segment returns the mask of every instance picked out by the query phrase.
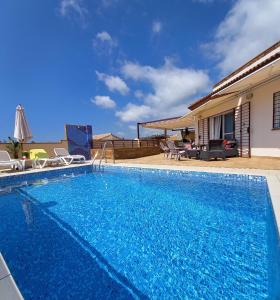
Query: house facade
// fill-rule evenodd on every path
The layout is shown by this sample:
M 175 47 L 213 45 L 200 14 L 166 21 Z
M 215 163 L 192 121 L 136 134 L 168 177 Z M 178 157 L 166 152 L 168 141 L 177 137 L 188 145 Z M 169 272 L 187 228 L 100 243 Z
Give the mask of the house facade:
M 194 118 L 196 134 L 196 143 L 207 144 L 210 139 L 236 140 L 240 156 L 244 157 L 257 156 L 263 156 L 280 157 L 280 52 L 280 42 L 279 42 L 263 52 L 215 85 L 211 94 L 195 102 L 189 106 L 191 113 Z
M 223 139 L 229 141 L 236 141 L 238 149 L 239 156 L 244 157 L 259 156 L 280 157 L 280 41 L 264 51 L 214 85 L 211 93 L 189 105 L 189 112 L 182 116 L 177 118 L 153 121 L 144 123 L 143 127 L 149 128 L 168 129 L 191 127 L 195 127 L 195 140 L 196 144 L 208 145 L 209 140 Z

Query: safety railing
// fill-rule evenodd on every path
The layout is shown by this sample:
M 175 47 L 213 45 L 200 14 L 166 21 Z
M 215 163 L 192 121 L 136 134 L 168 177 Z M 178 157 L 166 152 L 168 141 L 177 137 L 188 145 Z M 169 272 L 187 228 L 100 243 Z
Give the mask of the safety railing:
M 102 149 L 104 144 L 106 143 L 106 148 L 109 149 L 114 149 L 129 148 L 127 149 L 138 148 L 157 147 L 159 147 L 159 140 L 154 139 L 144 140 L 133 140 L 126 139 L 122 140 L 115 140 L 99 141 L 93 140 L 93 149 Z
M 97 171 L 98 169 L 100 171 L 102 167 L 102 161 L 105 159 L 106 160 L 105 152 L 106 150 L 107 143 L 105 142 L 102 147 L 101 154 L 99 158 L 99 162 L 97 164 L 95 163 L 97 160 L 99 153 L 99 149 L 96 153 L 92 161 L 92 163 L 93 171 Z

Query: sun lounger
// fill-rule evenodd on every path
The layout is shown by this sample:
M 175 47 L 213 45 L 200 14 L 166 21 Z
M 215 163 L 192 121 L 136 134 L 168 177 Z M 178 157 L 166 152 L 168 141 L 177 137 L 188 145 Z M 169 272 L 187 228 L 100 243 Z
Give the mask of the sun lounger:
M 223 140 L 209 140 L 209 144 L 207 145 L 206 150 L 201 150 L 200 153 L 200 159 L 205 160 L 209 160 L 213 158 L 216 160 L 219 158 L 223 159 L 224 161 L 226 158 L 226 152 L 224 146 Z
M 12 169 L 16 169 L 21 170 L 23 169 L 22 165 L 20 161 L 16 159 L 11 159 L 11 158 L 8 152 L 4 150 L 1 150 L 0 153 L 0 167 L 6 167 Z
M 73 162 L 82 163 L 80 162 L 85 162 L 86 159 L 85 156 L 81 155 L 70 155 L 67 149 L 63 148 L 54 148 L 54 152 L 56 156 L 57 157 L 61 158 L 64 164 L 68 165 L 72 163 Z
M 170 149 L 166 146 L 162 143 L 164 142 L 160 142 L 160 147 L 163 151 L 164 153 L 164 157 L 168 158 L 170 151 Z
M 47 152 L 43 149 L 32 149 L 29 151 L 30 155 L 30 159 L 32 159 L 34 160 L 34 164 L 32 165 L 36 168 L 40 168 L 41 169 L 48 165 L 56 165 L 61 164 L 63 163 L 60 157 L 49 158 Z
M 169 158 L 175 157 L 176 160 L 180 160 L 182 156 L 185 156 L 186 155 L 186 151 L 181 148 L 176 147 L 175 143 L 173 142 L 175 141 L 168 141 L 166 142 L 168 149 L 169 147 L 170 152 L 169 153 Z

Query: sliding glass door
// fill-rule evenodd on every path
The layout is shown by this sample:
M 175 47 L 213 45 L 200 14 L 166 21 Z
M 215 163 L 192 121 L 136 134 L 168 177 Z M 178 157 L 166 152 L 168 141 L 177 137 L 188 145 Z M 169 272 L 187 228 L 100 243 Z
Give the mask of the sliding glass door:
M 234 116 L 233 111 L 215 116 L 209 118 L 209 136 L 211 140 L 223 139 L 230 140 L 234 139 Z

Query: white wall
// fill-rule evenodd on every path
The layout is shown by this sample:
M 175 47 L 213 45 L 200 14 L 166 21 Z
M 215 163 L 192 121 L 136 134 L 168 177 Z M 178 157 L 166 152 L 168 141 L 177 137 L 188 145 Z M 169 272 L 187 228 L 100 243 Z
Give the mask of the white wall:
M 267 156 L 280 157 L 280 130 L 272 130 L 273 116 L 273 93 L 280 91 L 280 78 L 268 84 L 261 86 L 253 91 L 253 97 L 251 101 L 251 156 Z

